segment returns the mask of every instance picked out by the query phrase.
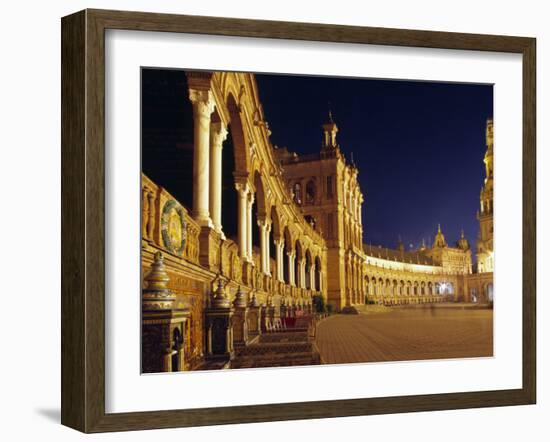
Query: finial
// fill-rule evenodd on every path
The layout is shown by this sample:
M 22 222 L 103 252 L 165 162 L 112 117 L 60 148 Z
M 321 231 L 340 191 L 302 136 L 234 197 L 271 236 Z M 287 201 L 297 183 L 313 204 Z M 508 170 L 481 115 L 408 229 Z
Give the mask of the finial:
M 244 293 L 243 293 L 240 285 L 239 284 L 238 289 L 233 303 L 234 307 L 242 307 L 240 308 L 246 307 L 246 299 Z
M 212 305 L 216 308 L 227 308 L 230 306 L 229 301 L 226 296 L 223 281 L 220 275 L 218 275 L 218 286 L 215 292 L 215 296 L 214 296 Z
M 165 270 L 164 261 L 163 256 L 161 252 L 157 251 L 154 255 L 154 259 L 151 265 L 151 269 L 148 273 L 144 278 L 147 283 L 147 289 L 151 291 L 154 290 L 159 291 L 163 291 L 167 290 L 167 283 L 169 282 L 169 278 Z
M 465 230 L 461 229 L 461 239 L 464 239 L 464 231 Z
M 163 256 L 161 252 L 156 252 L 154 255 L 154 259 L 150 270 L 144 278 L 145 286 L 143 290 L 142 297 L 143 308 L 146 310 L 170 309 L 176 298 L 168 288 L 168 283 L 170 279 L 166 271 L 164 264 Z
M 329 121 L 330 123 L 334 123 L 333 118 L 332 112 L 331 109 L 331 104 L 329 100 L 328 102 L 328 113 Z
M 441 233 L 441 227 L 439 222 L 438 225 L 438 233 Z
M 259 304 L 256 296 L 256 292 L 252 290 L 250 299 L 249 304 L 250 307 L 259 307 Z

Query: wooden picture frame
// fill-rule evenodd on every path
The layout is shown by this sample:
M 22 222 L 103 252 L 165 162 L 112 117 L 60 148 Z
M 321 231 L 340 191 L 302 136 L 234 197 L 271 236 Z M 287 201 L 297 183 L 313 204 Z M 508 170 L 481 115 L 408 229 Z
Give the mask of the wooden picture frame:
M 536 395 L 536 144 L 536 73 L 535 69 L 536 43 L 534 38 L 315 24 L 99 10 L 85 10 L 62 18 L 62 405 L 61 418 L 63 424 L 84 432 L 99 432 L 348 416 L 529 404 L 535 403 Z M 523 59 L 523 335 L 523 386 L 519 389 L 356 399 L 231 407 L 107 414 L 105 408 L 105 110 L 105 29 L 116 29 L 316 41 L 500 52 L 521 54 Z

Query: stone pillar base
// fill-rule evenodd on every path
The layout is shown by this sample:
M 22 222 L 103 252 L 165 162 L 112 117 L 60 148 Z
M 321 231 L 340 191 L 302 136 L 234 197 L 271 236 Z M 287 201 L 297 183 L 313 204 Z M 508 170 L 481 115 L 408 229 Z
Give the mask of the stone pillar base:
M 207 351 L 206 358 L 209 360 L 229 360 L 233 358 L 234 354 L 232 320 L 234 310 L 230 307 L 224 308 L 210 308 L 205 310 L 207 341 Z
M 248 318 L 248 334 L 250 338 L 257 336 L 261 334 L 261 326 L 262 308 L 259 306 L 255 307 L 249 307 Z
M 243 265 L 242 274 L 242 283 L 248 286 L 253 287 L 254 283 L 254 267 L 255 267 L 253 263 L 248 261 L 244 261 Z
M 241 308 L 239 307 L 235 307 L 233 316 L 232 320 L 233 334 L 233 345 L 237 347 L 247 346 L 249 338 L 248 335 L 248 307 Z
M 215 231 L 212 227 L 205 226 L 201 228 L 199 239 L 199 263 L 207 269 L 217 273 L 220 269 L 220 246 L 221 238 L 219 233 Z

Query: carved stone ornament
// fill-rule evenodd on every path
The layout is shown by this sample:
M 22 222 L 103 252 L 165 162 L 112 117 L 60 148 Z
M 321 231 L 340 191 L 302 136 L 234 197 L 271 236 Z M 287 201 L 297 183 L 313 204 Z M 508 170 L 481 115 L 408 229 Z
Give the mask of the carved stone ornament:
M 165 247 L 173 253 L 179 256 L 183 255 L 185 249 L 187 237 L 187 225 L 184 212 L 181 206 L 174 200 L 170 200 L 165 203 L 162 211 L 161 226 L 162 237 Z

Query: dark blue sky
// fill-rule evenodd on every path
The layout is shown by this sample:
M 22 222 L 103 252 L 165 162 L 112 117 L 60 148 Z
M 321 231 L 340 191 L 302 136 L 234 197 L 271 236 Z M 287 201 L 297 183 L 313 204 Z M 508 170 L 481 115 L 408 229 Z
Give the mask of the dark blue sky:
M 365 197 L 363 208 L 364 242 L 395 248 L 399 235 L 408 248 L 410 243 L 417 247 L 424 237 L 431 244 L 439 222 L 449 244 L 453 243 L 459 238 L 462 227 L 474 250 L 478 229 L 476 215 L 479 205 L 479 193 L 484 179 L 485 127 L 486 118 L 493 116 L 493 87 L 486 85 L 291 76 L 256 74 L 258 86 L 266 117 L 272 131 L 271 141 L 298 153 L 312 153 L 320 150 L 322 132 L 321 125 L 326 121 L 329 104 L 339 129 L 338 141 L 349 162 L 352 152 L 358 169 L 361 188 Z

